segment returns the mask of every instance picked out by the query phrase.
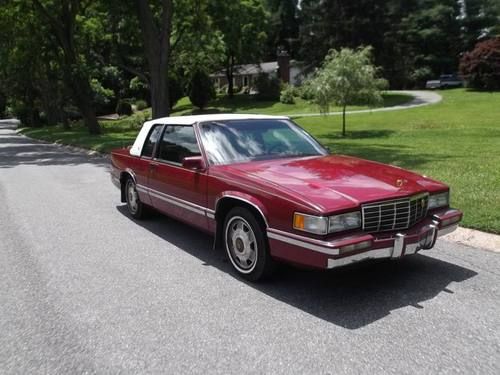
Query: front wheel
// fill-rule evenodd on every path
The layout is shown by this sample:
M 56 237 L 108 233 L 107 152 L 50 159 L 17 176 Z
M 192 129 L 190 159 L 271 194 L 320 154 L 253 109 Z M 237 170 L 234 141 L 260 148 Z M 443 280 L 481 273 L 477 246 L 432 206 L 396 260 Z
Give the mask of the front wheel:
M 143 219 L 144 215 L 145 208 L 143 204 L 140 200 L 137 192 L 136 185 L 132 178 L 129 178 L 126 183 L 125 190 L 126 200 L 127 206 L 129 213 L 133 218 L 138 219 Z
M 268 245 L 264 230 L 262 226 L 250 211 L 241 207 L 236 207 L 231 210 L 226 217 L 224 224 L 224 245 L 229 259 L 238 274 L 251 281 L 257 281 L 266 277 L 270 276 L 274 268 L 274 262 L 269 253 Z

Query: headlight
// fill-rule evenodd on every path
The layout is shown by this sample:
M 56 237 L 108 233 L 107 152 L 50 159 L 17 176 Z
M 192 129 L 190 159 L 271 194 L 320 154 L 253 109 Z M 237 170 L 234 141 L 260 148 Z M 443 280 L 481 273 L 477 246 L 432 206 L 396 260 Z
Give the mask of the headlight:
M 331 216 L 329 218 L 329 233 L 342 231 L 361 227 L 361 215 L 359 211 L 354 211 L 356 212 L 351 212 L 343 214 Z
M 326 234 L 328 229 L 328 217 L 321 217 L 309 215 L 298 213 L 294 213 L 293 225 L 294 229 L 308 232 L 316 234 Z
M 449 205 L 449 192 L 443 192 L 445 193 L 434 194 L 429 196 L 428 209 L 430 209 L 447 206 Z
M 336 215 L 328 217 L 322 217 L 298 213 L 294 213 L 293 224 L 294 229 L 317 234 L 323 234 L 338 232 L 361 227 L 361 215 L 359 211 Z

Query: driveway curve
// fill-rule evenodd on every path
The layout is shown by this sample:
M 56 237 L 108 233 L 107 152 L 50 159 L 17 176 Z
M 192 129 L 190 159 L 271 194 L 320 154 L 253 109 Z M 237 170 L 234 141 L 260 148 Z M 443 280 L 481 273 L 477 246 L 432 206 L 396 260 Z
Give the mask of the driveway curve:
M 416 90 L 391 90 L 390 93 L 397 94 L 411 95 L 414 98 L 406 103 L 394 106 L 379 108 L 360 110 L 346 111 L 346 114 L 367 113 L 391 111 L 409 109 L 429 105 L 438 103 L 442 100 L 442 96 L 436 92 L 432 91 Z M 325 115 L 329 116 L 334 115 L 340 115 L 343 113 L 339 111 L 335 112 L 329 112 L 324 114 L 320 113 L 313 113 L 295 114 L 289 116 L 295 118 L 302 117 L 313 117 Z

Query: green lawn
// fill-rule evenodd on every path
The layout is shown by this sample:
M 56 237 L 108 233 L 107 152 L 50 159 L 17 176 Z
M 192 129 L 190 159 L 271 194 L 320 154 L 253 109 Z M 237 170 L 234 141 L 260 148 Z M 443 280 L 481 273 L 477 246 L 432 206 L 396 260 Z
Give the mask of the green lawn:
M 202 111 L 194 108 L 187 97 L 182 98 L 176 105 L 173 111 L 173 115 L 182 115 L 208 113 L 252 113 L 274 115 L 291 115 L 315 113 L 319 112 L 318 106 L 300 98 L 295 98 L 295 104 L 284 104 L 280 102 L 268 101 L 258 101 L 247 95 L 235 95 L 232 99 L 225 96 L 219 96 L 216 100 L 212 101 L 208 107 Z M 384 102 L 382 106 L 386 107 L 393 106 L 405 103 L 412 99 L 412 97 L 404 94 L 387 93 L 383 95 Z M 352 110 L 367 109 L 367 106 L 349 106 L 346 110 Z M 329 112 L 341 111 L 341 108 L 332 106 Z
M 479 93 L 459 89 L 440 92 L 444 98 L 440 104 L 400 111 L 357 114 L 347 115 L 347 138 L 340 137 L 341 117 L 337 116 L 296 118 L 296 121 L 336 153 L 348 154 L 392 164 L 417 171 L 448 183 L 452 189 L 452 205 L 465 211 L 464 226 L 500 234 L 500 93 Z M 58 127 L 22 130 L 27 136 L 77 145 L 101 151 L 108 151 L 112 148 L 133 142 L 142 118 L 140 114 L 126 120 L 103 122 L 104 134 L 97 137 L 88 136 L 84 128 L 76 127 L 70 131 L 64 131 Z M 278 111 L 284 104 L 272 103 L 267 107 L 257 107 L 255 102 L 243 102 L 232 107 L 223 107 L 223 111 L 251 112 L 280 114 L 307 113 L 308 103 L 299 104 L 292 110 Z M 191 110 L 181 101 L 177 107 L 179 113 Z

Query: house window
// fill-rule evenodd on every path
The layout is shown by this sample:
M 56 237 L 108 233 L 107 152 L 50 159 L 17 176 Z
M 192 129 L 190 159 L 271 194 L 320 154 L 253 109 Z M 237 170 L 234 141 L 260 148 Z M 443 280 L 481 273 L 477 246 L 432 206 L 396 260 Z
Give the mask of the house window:
M 248 86 L 249 82 L 248 81 L 248 76 L 244 76 L 244 81 L 243 86 Z

